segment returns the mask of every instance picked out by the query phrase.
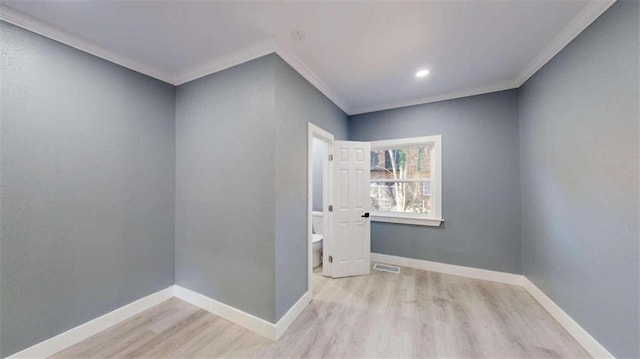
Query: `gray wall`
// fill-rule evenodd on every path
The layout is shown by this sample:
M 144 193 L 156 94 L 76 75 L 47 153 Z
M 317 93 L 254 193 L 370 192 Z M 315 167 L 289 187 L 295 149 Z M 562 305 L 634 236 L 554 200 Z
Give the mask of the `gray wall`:
M 2 294 L 0 311 L 2 318 L 1 356 L 6 356 L 173 284 L 174 276 L 174 87 L 5 23 L 0 23 L 1 91 L 0 95 L 1 141 L 1 252 L 0 265 Z
M 327 146 L 325 142 L 317 138 L 313 138 L 312 151 L 313 160 L 312 165 L 313 186 L 312 191 L 313 191 L 312 200 L 312 207 L 313 211 L 322 211 L 323 199 L 323 185 L 322 181 L 323 169 L 323 164 L 325 156 L 327 156 Z
M 191 289 L 275 323 L 306 290 L 307 121 L 335 134 L 336 139 L 371 140 L 443 134 L 443 215 L 446 221 L 440 228 L 380 223 L 372 224 L 372 248 L 374 252 L 524 274 L 618 357 L 640 357 L 638 345 L 639 292 L 638 85 L 638 2 L 621 0 L 520 89 L 354 116 L 350 118 L 285 63 L 273 54 L 180 86 L 174 87 L 1 22 L 0 195 L 0 356 L 6 356 L 174 283 Z
M 640 357 L 638 345 L 639 331 L 639 209 L 638 125 L 639 119 L 639 11 L 638 2 L 621 0 L 615 4 L 522 87 L 520 92 L 523 267 L 525 275 L 531 280 L 614 355 L 619 358 Z
M 336 139 L 346 139 L 348 132 L 347 116 L 335 105 L 280 58 L 275 55 L 276 95 L 276 139 L 275 183 L 276 213 L 275 217 L 276 243 L 276 308 L 275 319 L 280 319 L 286 312 L 304 293 L 307 287 L 307 189 L 307 141 L 308 121 L 334 134 Z
M 339 138 L 347 138 L 347 116 L 275 54 L 266 56 L 178 87 L 176 110 L 176 283 L 274 323 L 305 293 L 307 286 L 306 218 L 307 188 L 307 121 L 313 122 L 333 133 Z
M 520 215 L 520 190 L 517 91 L 513 90 L 359 115 L 350 117 L 349 139 L 366 141 L 442 134 L 443 146 L 443 217 L 446 221 L 439 227 L 431 227 L 373 222 L 371 232 L 372 252 L 521 274 Z
M 274 66 L 275 56 L 270 55 L 188 83 L 177 88 L 176 111 L 176 284 L 180 285 L 267 320 L 274 322 L 275 292 L 275 226 L 275 167 Z

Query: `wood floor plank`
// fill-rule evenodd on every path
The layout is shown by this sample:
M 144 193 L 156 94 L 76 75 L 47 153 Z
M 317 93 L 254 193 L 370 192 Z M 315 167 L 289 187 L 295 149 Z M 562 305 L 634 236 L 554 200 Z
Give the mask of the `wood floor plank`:
M 203 310 L 175 298 L 165 302 L 56 354 L 53 358 L 341 358 L 589 358 L 588 354 L 522 287 L 513 286 L 402 267 L 400 274 L 372 271 L 371 275 L 339 279 L 324 278 L 317 269 L 313 275 L 314 298 L 278 342 L 273 342 Z

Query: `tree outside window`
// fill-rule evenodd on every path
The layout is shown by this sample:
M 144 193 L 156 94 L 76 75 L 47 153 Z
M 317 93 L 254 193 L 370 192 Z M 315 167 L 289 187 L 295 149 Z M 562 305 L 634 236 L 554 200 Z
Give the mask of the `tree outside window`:
M 373 149 L 371 153 L 371 188 L 370 192 L 373 210 L 383 212 L 394 212 L 424 214 L 431 214 L 431 193 L 430 189 L 431 173 L 431 162 L 430 147 L 426 146 L 413 147 L 382 149 Z

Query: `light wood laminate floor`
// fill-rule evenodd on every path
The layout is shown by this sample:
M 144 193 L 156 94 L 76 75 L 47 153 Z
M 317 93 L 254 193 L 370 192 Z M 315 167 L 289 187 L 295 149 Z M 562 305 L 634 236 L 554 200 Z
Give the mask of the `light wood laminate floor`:
M 192 358 L 218 357 L 327 358 L 437 357 L 456 358 L 576 358 L 589 356 L 575 340 L 522 288 L 513 286 L 406 268 L 402 268 L 400 275 L 372 270 L 372 275 L 340 279 L 327 279 L 314 271 L 314 299 L 278 342 L 273 342 L 183 301 L 173 298 L 57 354 L 53 358 L 76 358 L 137 357 L 154 358 L 169 357 Z

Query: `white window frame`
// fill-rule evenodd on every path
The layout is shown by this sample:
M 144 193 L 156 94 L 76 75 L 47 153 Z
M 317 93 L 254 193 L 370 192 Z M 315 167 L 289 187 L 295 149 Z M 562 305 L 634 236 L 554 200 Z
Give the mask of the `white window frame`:
M 431 147 L 430 157 L 431 173 L 430 183 L 431 199 L 431 214 L 422 214 L 372 211 L 371 220 L 379 222 L 399 223 L 416 225 L 435 226 L 439 226 L 444 221 L 442 218 L 442 135 L 435 135 L 429 136 L 376 141 L 371 141 L 371 150 L 386 150 L 407 147 L 416 147 L 418 146 Z

